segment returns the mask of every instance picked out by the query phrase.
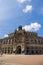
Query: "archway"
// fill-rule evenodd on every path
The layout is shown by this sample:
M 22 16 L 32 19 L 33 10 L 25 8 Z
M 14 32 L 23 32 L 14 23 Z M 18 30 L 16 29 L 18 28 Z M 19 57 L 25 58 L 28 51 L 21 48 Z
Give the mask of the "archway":
M 17 46 L 16 50 L 16 54 L 21 54 L 21 46 Z
M 31 50 L 31 54 L 34 54 L 34 50 Z

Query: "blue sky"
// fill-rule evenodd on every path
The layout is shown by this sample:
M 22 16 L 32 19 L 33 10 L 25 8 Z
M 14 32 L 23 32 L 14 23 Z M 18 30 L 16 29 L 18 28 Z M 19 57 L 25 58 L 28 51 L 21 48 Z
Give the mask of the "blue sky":
M 19 25 L 22 25 L 23 26 L 23 30 L 24 29 L 27 31 L 34 31 L 38 33 L 38 35 L 43 37 L 43 0 L 0 0 L 0 38 L 2 38 L 6 36 L 8 36 L 6 35 L 12 32 L 16 29 L 17 29 Z

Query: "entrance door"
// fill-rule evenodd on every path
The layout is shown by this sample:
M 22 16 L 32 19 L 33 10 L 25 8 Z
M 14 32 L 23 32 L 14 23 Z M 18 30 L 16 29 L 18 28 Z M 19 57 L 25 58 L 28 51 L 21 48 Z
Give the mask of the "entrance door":
M 16 50 L 16 54 L 21 54 L 21 46 L 18 46 Z

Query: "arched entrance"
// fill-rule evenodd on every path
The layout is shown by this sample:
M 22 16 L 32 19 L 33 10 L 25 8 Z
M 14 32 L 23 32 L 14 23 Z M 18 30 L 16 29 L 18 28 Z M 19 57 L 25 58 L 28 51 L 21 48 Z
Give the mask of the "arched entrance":
M 17 46 L 16 50 L 16 54 L 21 54 L 21 46 Z

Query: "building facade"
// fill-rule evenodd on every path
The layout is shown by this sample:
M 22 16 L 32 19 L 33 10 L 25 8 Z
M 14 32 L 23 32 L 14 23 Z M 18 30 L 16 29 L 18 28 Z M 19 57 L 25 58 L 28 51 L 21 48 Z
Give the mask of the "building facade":
M 29 54 L 27 55 L 32 54 L 43 54 L 43 37 L 39 37 L 36 32 L 28 32 L 22 29 L 22 26 L 19 26 L 18 30 L 14 30 L 16 31 L 10 34 L 8 34 L 8 37 L 1 39 L 0 40 L 0 53 L 3 52 L 1 53 L 8 54 L 14 54 L 12 53 L 17 54 Z

